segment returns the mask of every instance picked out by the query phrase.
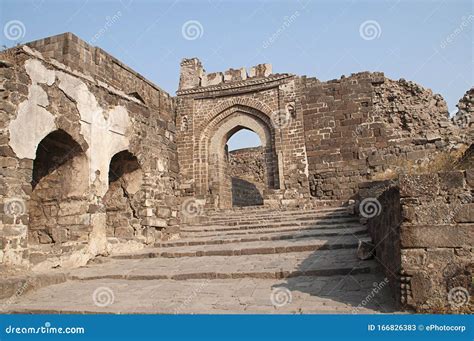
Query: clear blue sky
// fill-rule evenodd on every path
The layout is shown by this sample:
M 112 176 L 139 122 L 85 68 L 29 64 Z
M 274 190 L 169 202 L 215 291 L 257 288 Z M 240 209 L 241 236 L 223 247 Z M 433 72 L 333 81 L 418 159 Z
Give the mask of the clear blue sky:
M 382 71 L 392 79 L 403 78 L 414 81 L 442 95 L 447 100 L 450 112 L 454 111 L 458 100 L 473 83 L 473 2 L 469 0 L 420 1 L 416 0 L 330 1 L 223 1 L 219 0 L 183 1 L 122 0 L 118 1 L 0 0 L 1 44 L 9 46 L 69 31 L 88 41 L 95 39 L 94 44 L 104 49 L 173 95 L 178 85 L 180 60 L 185 57 L 199 57 L 208 72 L 225 70 L 231 67 L 251 66 L 263 62 L 272 63 L 274 72 L 314 76 L 324 81 L 359 71 Z M 256 138 L 244 134 L 231 140 L 231 149 L 255 144 Z M 6 25 L 13 20 L 19 20 L 24 26 L 11 27 L 6 36 Z M 192 20 L 190 28 L 183 35 L 183 25 Z

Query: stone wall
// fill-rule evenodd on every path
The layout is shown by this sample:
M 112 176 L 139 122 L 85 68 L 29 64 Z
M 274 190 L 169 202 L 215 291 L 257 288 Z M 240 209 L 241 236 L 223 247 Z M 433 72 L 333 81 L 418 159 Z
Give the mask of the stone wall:
M 117 89 L 130 96 L 134 97 L 147 106 L 151 112 L 160 112 L 159 117 L 163 119 L 168 129 L 173 131 L 174 119 L 174 111 L 172 108 L 171 96 L 147 79 L 117 59 L 98 47 L 92 46 L 71 33 L 62 34 L 38 40 L 28 43 L 27 45 L 39 52 L 46 58 L 50 58 L 53 63 L 59 62 L 79 72 L 92 78 L 106 87 L 110 86 L 111 91 Z
M 472 312 L 474 307 L 471 299 L 474 289 L 472 284 L 474 248 L 474 205 L 473 200 L 474 170 L 467 170 L 415 175 L 401 175 L 396 182 L 377 182 L 361 185 L 358 203 L 360 217 L 366 221 L 375 247 L 375 258 L 381 263 L 397 301 L 401 307 L 419 312 L 441 313 L 448 312 Z
M 458 125 L 462 129 L 464 129 L 470 141 L 474 141 L 474 87 L 466 92 L 457 105 L 459 111 L 454 115 L 453 120 L 454 124 Z
M 382 267 L 397 302 L 400 302 L 400 273 L 401 265 L 400 242 L 400 227 L 402 220 L 402 215 L 398 185 L 398 181 L 390 180 L 380 181 L 368 182 L 360 184 L 355 207 L 360 217 L 362 222 L 367 224 L 368 231 L 371 237 L 374 248 L 376 260 L 383 265 Z
M 232 179 L 232 202 L 234 206 L 242 206 L 263 205 L 263 197 L 267 181 L 266 170 L 265 152 L 263 148 L 258 147 L 256 148 L 246 148 L 232 151 L 228 153 L 229 170 L 229 174 Z
M 36 42 L 30 46 L 40 46 L 46 56 L 26 46 L 5 51 L 0 57 L 1 88 L 2 102 L 0 108 L 0 199 L 3 204 L 0 214 L 1 245 L 0 262 L 7 265 L 31 266 L 37 269 L 50 267 L 82 265 L 97 254 L 104 254 L 122 246 L 122 240 L 130 247 L 142 247 L 160 237 L 160 232 L 178 223 L 178 203 L 176 197 L 178 168 L 176 152 L 173 103 L 169 96 L 127 69 L 117 70 L 118 64 L 112 57 L 101 53 L 95 68 L 89 65 L 92 59 L 77 57 L 76 53 L 85 56 L 94 49 L 70 33 Z M 111 182 L 111 159 L 125 150 L 136 157 L 140 172 L 139 180 L 129 182 L 125 173 L 116 183 Z M 113 216 L 119 203 L 131 209 L 123 212 L 127 219 Z M 129 89 L 144 89 L 142 99 L 128 93 Z M 49 54 L 58 60 L 48 59 Z M 107 239 L 106 230 L 112 238 Z M 101 79 L 100 72 L 106 72 Z
M 401 302 L 406 306 L 425 312 L 474 312 L 474 303 L 471 298 L 474 293 L 473 283 L 474 231 L 474 170 L 470 170 L 418 175 L 405 175 L 400 177 L 400 192 L 403 220 L 400 230 L 401 250 Z M 457 306 L 458 298 L 471 299 L 469 303 Z
M 302 78 L 302 102 L 311 194 L 318 199 L 347 199 L 356 193 L 359 183 L 369 180 L 387 179 L 395 177 L 400 171 L 424 171 L 440 169 L 451 159 L 446 155 L 461 148 L 464 140 L 459 129 L 449 119 L 446 104 L 440 95 L 433 95 L 431 91 L 404 80 L 395 81 L 385 78 L 383 73 L 375 73 L 363 72 L 336 80 L 321 82 L 313 78 Z
M 240 129 L 249 129 L 258 134 L 265 150 L 267 165 L 267 189 L 278 192 L 284 199 L 297 200 L 309 196 L 306 172 L 307 166 L 303 129 L 302 113 L 297 95 L 298 79 L 288 74 L 272 74 L 270 65 L 262 64 L 252 68 L 248 73 L 243 69 L 207 74 L 197 58 L 183 60 L 181 65 L 180 88 L 177 93 L 178 154 L 180 167 L 181 185 L 182 194 L 206 200 L 207 208 L 229 208 L 231 204 L 231 189 L 226 165 L 224 149 L 228 139 Z

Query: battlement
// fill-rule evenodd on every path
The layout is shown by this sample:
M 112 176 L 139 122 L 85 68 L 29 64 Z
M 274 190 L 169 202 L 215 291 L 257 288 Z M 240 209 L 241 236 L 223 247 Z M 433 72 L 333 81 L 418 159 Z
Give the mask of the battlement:
M 223 72 L 206 73 L 199 59 L 197 58 L 191 58 L 187 59 L 183 59 L 180 64 L 181 68 L 179 90 L 186 90 L 200 87 L 215 86 L 223 83 L 240 82 L 248 79 L 263 78 L 272 75 L 272 65 L 267 63 L 254 66 L 248 70 L 244 67 L 236 69 L 231 68 Z

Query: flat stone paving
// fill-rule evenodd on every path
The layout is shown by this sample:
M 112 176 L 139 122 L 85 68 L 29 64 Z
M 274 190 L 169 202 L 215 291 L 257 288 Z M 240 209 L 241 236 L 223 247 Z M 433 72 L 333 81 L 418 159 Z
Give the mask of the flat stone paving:
M 234 313 L 288 313 L 292 314 L 307 313 L 357 313 L 364 314 L 393 312 L 393 303 L 389 298 L 386 286 L 371 299 L 367 296 L 374 290 L 374 283 L 381 283 L 384 279 L 376 273 L 352 276 L 303 277 L 281 280 L 244 278 L 240 279 L 188 280 L 184 281 L 164 280 L 131 280 L 110 279 L 79 281 L 71 281 L 43 288 L 22 298 L 19 302 L 13 302 L 3 308 L 10 312 L 47 313 L 172 313 L 195 314 Z M 369 301 L 364 305 L 360 305 L 364 300 Z

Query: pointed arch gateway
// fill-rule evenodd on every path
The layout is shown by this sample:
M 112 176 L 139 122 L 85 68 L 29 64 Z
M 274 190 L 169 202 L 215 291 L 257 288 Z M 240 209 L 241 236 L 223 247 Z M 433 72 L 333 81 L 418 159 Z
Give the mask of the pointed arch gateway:
M 267 189 L 275 189 L 280 187 L 279 179 L 278 160 L 276 150 L 276 137 L 275 130 L 268 115 L 257 109 L 243 105 L 235 104 L 216 115 L 202 131 L 198 146 L 199 162 L 195 169 L 195 174 L 197 194 L 208 197 L 208 202 L 216 208 L 224 209 L 232 207 L 232 180 L 229 174 L 229 169 L 226 145 L 231 136 L 243 129 L 247 129 L 259 135 L 264 155 L 265 183 Z

